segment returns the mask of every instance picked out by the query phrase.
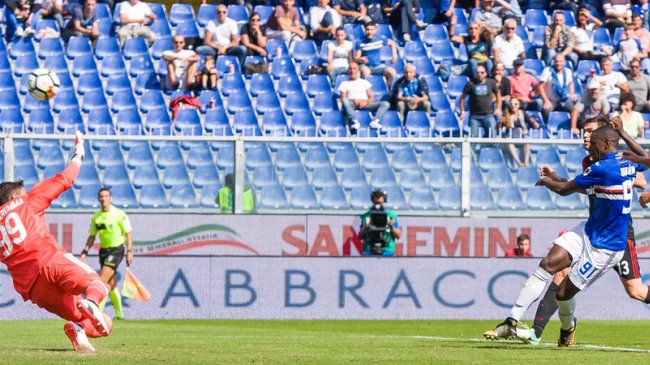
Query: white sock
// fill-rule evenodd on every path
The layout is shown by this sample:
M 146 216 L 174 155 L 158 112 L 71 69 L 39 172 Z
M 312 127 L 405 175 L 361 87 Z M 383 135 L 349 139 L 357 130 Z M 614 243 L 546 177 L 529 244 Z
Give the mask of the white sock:
M 528 308 L 540 297 L 547 283 L 552 277 L 552 275 L 539 266 L 536 271 L 530 276 L 523 286 L 515 303 L 511 310 L 509 317 L 519 321 Z
M 568 300 L 564 301 L 557 300 L 558 308 L 558 313 L 561 323 L 561 328 L 564 330 L 569 330 L 573 327 L 574 323 L 574 315 L 576 304 L 575 297 Z

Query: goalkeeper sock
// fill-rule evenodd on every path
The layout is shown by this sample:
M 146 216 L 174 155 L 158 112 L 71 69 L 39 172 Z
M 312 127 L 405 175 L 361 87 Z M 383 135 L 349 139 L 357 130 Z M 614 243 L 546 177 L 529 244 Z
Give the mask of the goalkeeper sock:
M 85 290 L 85 295 L 86 299 L 90 300 L 96 304 L 101 303 L 105 298 L 108 293 L 108 289 L 104 283 L 98 279 L 96 280 L 92 280 L 88 285 Z
M 107 297 L 105 297 L 98 305 L 99 309 L 103 311 L 107 301 Z
M 548 322 L 553 315 L 557 310 L 557 303 L 555 297 L 558 289 L 558 285 L 554 283 L 551 283 L 545 294 L 543 298 L 540 302 L 535 315 L 533 328 L 535 332 L 537 338 L 541 338 L 543 332 Z
M 114 288 L 109 294 L 112 303 L 115 311 L 116 317 L 121 318 L 123 318 L 122 305 L 122 300 L 121 295 L 118 289 Z
M 530 305 L 538 299 L 542 293 L 547 283 L 552 277 L 552 275 L 539 266 L 536 271 L 529 278 L 523 286 L 518 296 L 514 306 L 512 308 L 509 317 L 517 321 L 519 321 Z

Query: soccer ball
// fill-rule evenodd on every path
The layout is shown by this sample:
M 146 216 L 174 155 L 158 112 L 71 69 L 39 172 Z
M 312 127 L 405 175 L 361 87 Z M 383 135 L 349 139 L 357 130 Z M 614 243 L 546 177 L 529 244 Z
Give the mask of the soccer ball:
M 28 90 L 31 96 L 38 100 L 43 101 L 49 100 L 55 96 L 59 90 L 60 86 L 60 81 L 57 75 L 51 70 L 43 68 L 39 68 L 32 71 L 29 76 L 27 82 Z

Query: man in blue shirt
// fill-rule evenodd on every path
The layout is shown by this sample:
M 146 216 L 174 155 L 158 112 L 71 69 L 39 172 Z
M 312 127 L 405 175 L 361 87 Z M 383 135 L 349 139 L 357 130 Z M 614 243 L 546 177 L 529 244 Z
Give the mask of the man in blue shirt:
M 588 220 L 557 238 L 548 255 L 543 259 L 535 272 L 526 282 L 520 292 L 508 318 L 493 330 L 487 332 L 483 335 L 489 339 L 515 336 L 518 322 L 528 308 L 542 293 L 547 283 L 554 274 L 567 267 L 571 267 L 569 274 L 560 284 L 556 296 L 561 324 L 560 336 L 557 346 L 566 347 L 573 345 L 576 325 L 574 314 L 576 305 L 574 296 L 580 291 L 586 288 L 621 260 L 627 243 L 627 233 L 630 217 L 633 181 L 637 171 L 645 171 L 644 167 L 623 159 L 617 151 L 619 135 L 611 126 L 604 126 L 591 133 L 589 151 L 595 162 L 584 170 L 583 174 L 570 181 L 556 181 L 544 175 L 535 185 L 544 186 L 561 195 L 567 195 L 581 191 L 593 192 L 595 199 Z
M 430 107 L 428 87 L 425 79 L 417 73 L 415 65 L 411 64 L 407 64 L 404 68 L 404 76 L 397 80 L 393 88 L 391 97 L 392 101 L 397 107 L 401 116 L 405 122 L 407 113 L 412 110 L 421 110 L 430 111 Z
M 357 41 L 355 45 L 355 52 L 354 59 L 361 67 L 361 72 L 363 79 L 371 74 L 376 75 L 381 75 L 385 76 L 389 89 L 392 88 L 392 82 L 396 72 L 394 68 L 387 65 L 380 59 L 381 47 L 388 45 L 391 49 L 391 63 L 396 64 L 398 57 L 396 44 L 392 39 L 388 39 L 375 37 L 377 30 L 377 25 L 373 22 L 364 23 L 365 36 Z

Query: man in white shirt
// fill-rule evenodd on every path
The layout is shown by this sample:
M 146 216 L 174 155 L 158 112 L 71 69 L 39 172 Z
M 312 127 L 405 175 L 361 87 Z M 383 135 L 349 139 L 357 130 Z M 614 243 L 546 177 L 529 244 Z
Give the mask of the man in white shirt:
M 148 25 L 155 21 L 156 17 L 147 4 L 138 0 L 129 0 L 121 3 L 120 14 L 119 12 L 121 25 L 117 32 L 118 39 L 121 47 L 123 47 L 126 39 L 136 37 L 144 37 L 147 41 L 148 46 L 151 47 L 155 39 L 155 34 L 149 29 Z
M 538 86 L 538 92 L 544 102 L 542 112 L 546 121 L 551 111 L 559 111 L 557 110 L 568 111 L 573 115 L 578 112 L 575 109 L 574 104 L 577 100 L 574 87 L 573 79 L 573 73 L 570 68 L 565 67 L 566 63 L 565 56 L 558 52 L 553 59 L 553 64 L 544 69 L 540 77 L 540 82 Z
M 217 17 L 215 20 L 210 20 L 206 26 L 205 38 L 203 46 L 197 47 L 196 51 L 201 55 L 212 55 L 217 57 L 221 55 L 229 55 L 237 57 L 240 64 L 242 66 L 247 52 L 246 47 L 240 45 L 239 29 L 235 20 L 227 17 L 227 7 L 221 3 L 216 9 Z
M 515 33 L 517 22 L 511 18 L 504 21 L 503 33 L 499 35 L 495 38 L 494 53 L 494 63 L 503 63 L 509 75 L 513 73 L 514 67 L 513 62 L 517 59 L 525 59 L 525 51 L 522 39 Z
M 184 37 L 180 35 L 176 35 L 173 39 L 173 50 L 167 50 L 162 53 L 162 57 L 167 63 L 167 69 L 166 88 L 173 90 L 183 89 L 186 90 L 193 85 L 200 58 L 198 54 L 192 50 L 184 49 L 185 43 Z
M 343 114 L 346 122 L 350 127 L 350 129 L 358 130 L 361 126 L 359 122 L 356 118 L 355 110 L 367 110 L 375 113 L 375 117 L 370 121 L 369 127 L 377 129 L 381 128 L 380 121 L 383 116 L 391 105 L 385 101 L 375 101 L 371 90 L 372 84 L 368 81 L 359 77 L 360 68 L 356 62 L 351 62 L 349 68 L 349 80 L 343 82 L 338 86 L 343 107 Z
M 309 23 L 312 33 L 312 37 L 319 46 L 324 40 L 330 40 L 334 39 L 337 29 L 341 24 L 341 16 L 334 9 L 329 6 L 329 0 L 318 0 L 318 6 L 311 7 L 309 11 Z
M 621 72 L 613 71 L 613 66 L 612 61 L 608 58 L 603 58 L 600 63 L 601 67 L 601 74 L 595 76 L 594 79 L 601 84 L 601 93 L 607 98 L 610 103 L 612 110 L 617 110 L 619 103 L 619 97 L 622 92 L 629 92 L 629 87 L 627 83 L 627 79 Z

